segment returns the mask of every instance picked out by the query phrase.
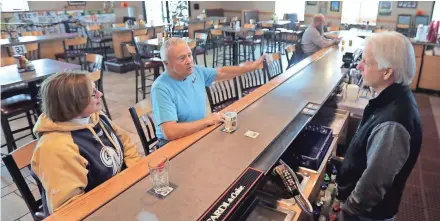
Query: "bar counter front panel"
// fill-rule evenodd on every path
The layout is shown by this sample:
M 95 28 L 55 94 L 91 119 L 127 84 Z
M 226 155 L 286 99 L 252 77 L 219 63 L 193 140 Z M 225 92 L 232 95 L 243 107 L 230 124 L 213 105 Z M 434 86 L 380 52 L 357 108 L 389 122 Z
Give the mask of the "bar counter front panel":
M 308 102 L 323 104 L 332 91 L 342 78 L 341 69 L 342 54 L 338 48 L 332 48 L 327 54 L 323 55 L 320 59 L 306 67 L 275 89 L 239 113 L 238 118 L 239 129 L 232 134 L 228 134 L 220 131 L 220 127 L 216 129 L 170 161 L 170 181 L 179 187 L 165 199 L 157 199 L 146 192 L 153 186 L 149 175 L 89 216 L 85 220 L 135 220 L 144 214 L 153 214 L 161 220 L 197 220 L 228 187 L 274 140 L 295 117 L 299 115 L 301 111 Z M 244 136 L 247 129 L 261 133 L 255 140 Z

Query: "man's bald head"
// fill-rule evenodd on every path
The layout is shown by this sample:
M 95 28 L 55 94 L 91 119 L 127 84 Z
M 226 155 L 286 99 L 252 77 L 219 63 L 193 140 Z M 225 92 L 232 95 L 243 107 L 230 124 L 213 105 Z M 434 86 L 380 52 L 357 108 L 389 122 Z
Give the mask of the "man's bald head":
M 319 13 L 320 14 L 315 14 L 313 18 L 313 25 L 316 27 L 320 27 L 324 26 L 325 22 L 325 17 L 324 15 Z

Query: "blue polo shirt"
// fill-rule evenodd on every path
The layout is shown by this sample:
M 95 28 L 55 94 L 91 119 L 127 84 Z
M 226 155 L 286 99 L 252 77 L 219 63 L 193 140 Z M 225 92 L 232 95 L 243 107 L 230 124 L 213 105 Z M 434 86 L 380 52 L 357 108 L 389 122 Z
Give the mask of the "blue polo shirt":
M 184 122 L 193 122 L 204 118 L 206 113 L 206 93 L 205 86 L 209 86 L 216 79 L 217 73 L 215 68 L 206 68 L 195 65 L 192 74 L 188 76 L 185 80 L 179 81 L 173 78 L 165 70 L 154 82 L 151 91 L 151 101 L 156 130 L 156 135 L 158 139 L 166 140 L 161 130 L 160 126 L 161 124 L 169 121 Z

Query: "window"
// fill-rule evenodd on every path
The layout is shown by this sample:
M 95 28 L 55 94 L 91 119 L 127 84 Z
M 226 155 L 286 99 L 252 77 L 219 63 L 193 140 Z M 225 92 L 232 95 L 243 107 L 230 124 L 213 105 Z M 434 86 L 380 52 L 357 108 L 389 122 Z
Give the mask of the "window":
M 434 6 L 433 14 L 432 17 L 432 21 L 436 21 L 440 20 L 440 1 L 435 1 Z
M 349 0 L 343 1 L 342 8 L 342 14 L 341 23 L 346 24 L 361 24 L 368 21 L 371 25 L 375 25 L 377 18 L 379 3 L 379 1 L 375 0 Z
M 278 17 L 278 18 L 282 19 L 285 13 L 296 13 L 299 21 L 304 21 L 305 5 L 305 1 L 298 1 L 280 0 L 276 0 L 275 3 L 275 12 Z
M 27 0 L 4 0 L 0 2 L 1 6 L 1 10 L 2 12 L 17 11 L 29 11 L 29 7 L 28 2 Z
M 162 8 L 162 1 L 153 1 L 149 0 L 151 1 L 144 1 L 145 5 L 147 21 L 147 23 L 151 25 L 151 21 L 153 20 L 154 24 L 162 24 L 164 16 L 162 10 L 157 10 Z

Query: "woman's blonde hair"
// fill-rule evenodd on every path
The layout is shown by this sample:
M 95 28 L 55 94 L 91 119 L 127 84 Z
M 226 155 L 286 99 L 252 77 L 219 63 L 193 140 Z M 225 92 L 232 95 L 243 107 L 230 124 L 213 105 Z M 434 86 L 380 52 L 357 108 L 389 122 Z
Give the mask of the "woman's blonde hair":
M 68 121 L 79 116 L 83 112 L 90 102 L 92 91 L 92 87 L 91 80 L 88 73 L 71 71 L 64 71 L 53 75 L 46 79 L 42 84 L 40 94 L 42 101 L 42 110 L 50 120 L 60 122 Z

